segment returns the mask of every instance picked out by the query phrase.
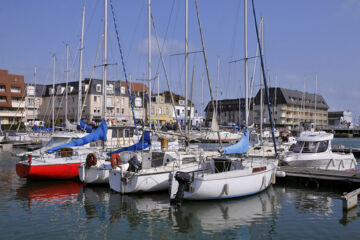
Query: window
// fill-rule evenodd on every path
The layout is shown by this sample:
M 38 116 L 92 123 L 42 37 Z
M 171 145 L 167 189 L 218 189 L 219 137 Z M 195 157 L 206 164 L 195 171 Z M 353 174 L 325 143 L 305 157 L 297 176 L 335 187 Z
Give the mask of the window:
M 123 85 L 121 88 L 121 94 L 125 94 L 125 87 Z
M 20 93 L 21 92 L 21 88 L 19 87 L 11 87 L 11 92 L 14 93 Z
M 303 151 L 301 152 L 306 153 L 316 153 L 317 149 L 318 142 L 305 142 L 303 149 Z
M 124 103 L 124 98 L 122 96 L 121 101 L 122 106 Z
M 169 113 L 169 108 L 167 106 L 166 111 L 167 116 Z
M 35 87 L 33 86 L 27 86 L 27 95 L 30 96 L 34 96 L 35 94 Z M 0 91 L 4 91 L 5 91 L 5 86 L 0 86 Z M 4 89 L 2 90 L 2 87 L 4 87 Z
M 154 107 L 152 107 L 151 112 L 151 114 L 155 114 L 155 110 Z
M 54 89 L 53 88 L 49 88 L 49 95 L 53 95 L 54 93 Z
M 175 111 L 177 112 L 177 116 L 180 116 L 180 110 L 178 109 Z
M 179 105 L 185 105 L 185 101 L 183 100 L 179 100 Z
M 121 112 L 123 115 L 125 111 L 124 112 L 124 108 L 123 109 L 122 107 Z
M 158 114 L 162 114 L 162 110 L 159 106 L 158 110 Z
M 164 103 L 164 98 L 162 97 L 160 97 L 160 103 Z
M 317 152 L 319 153 L 324 152 L 328 149 L 328 141 L 321 141 L 319 144 Z
M 107 101 L 106 102 L 107 106 L 113 106 L 113 101 L 112 97 L 107 97 Z
M 140 97 L 136 97 L 135 100 L 135 107 L 141 107 L 142 105 L 142 99 Z
M 114 89 L 112 84 L 109 84 L 107 87 L 107 94 L 113 94 L 114 92 L 114 90 L 112 89 Z
M 0 96 L 0 103 L 2 103 L 7 102 L 7 98 L 4 96 Z
M 97 92 L 101 92 L 101 84 L 96 84 L 96 90 Z
M 120 109 L 118 108 L 116 108 L 116 113 L 119 114 L 120 113 Z
M 304 142 L 300 141 L 297 141 L 293 149 L 293 152 L 298 153 L 300 153 L 302 149 Z

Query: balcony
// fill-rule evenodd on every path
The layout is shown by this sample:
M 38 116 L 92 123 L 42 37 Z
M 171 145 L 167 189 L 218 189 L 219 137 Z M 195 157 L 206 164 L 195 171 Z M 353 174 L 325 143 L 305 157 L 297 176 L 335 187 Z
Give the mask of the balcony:
M 4 110 L 0 111 L 0 117 L 25 117 L 25 113 L 24 113 L 20 111 L 9 111 Z
M 15 108 L 25 108 L 25 101 L 12 101 L 12 107 Z

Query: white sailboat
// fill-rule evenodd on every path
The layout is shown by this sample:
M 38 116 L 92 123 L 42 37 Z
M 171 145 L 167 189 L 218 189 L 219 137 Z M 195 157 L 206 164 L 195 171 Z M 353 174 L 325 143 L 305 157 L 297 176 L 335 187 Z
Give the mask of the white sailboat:
M 227 156 L 215 157 L 206 163 L 202 163 L 198 170 L 189 173 L 179 172 L 173 174 L 171 182 L 170 199 L 174 204 L 181 204 L 182 199 L 197 200 L 223 199 L 246 196 L 258 193 L 269 187 L 274 178 L 278 163 L 277 159 L 255 157 L 257 158 L 250 158 L 243 155 L 241 156 Z M 248 129 L 245 129 L 244 134 L 240 141 L 236 144 L 225 149 L 224 154 L 243 154 L 247 152 L 249 147 L 249 134 Z M 248 94 L 247 43 L 247 0 L 245 0 L 245 92 L 245 112 L 246 126 L 248 123 Z M 201 29 L 199 15 L 198 16 L 199 29 Z M 203 45 L 204 58 L 206 59 L 204 44 Z M 196 9 L 198 13 L 197 1 L 195 0 Z M 201 33 L 201 39 L 203 43 L 203 37 Z

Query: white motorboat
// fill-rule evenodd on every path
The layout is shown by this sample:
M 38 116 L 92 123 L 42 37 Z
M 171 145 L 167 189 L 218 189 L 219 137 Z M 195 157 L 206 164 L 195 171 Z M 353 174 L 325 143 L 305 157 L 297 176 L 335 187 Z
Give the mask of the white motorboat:
M 304 167 L 324 169 L 331 170 L 354 170 L 357 163 L 355 158 L 352 153 L 338 153 L 332 152 L 331 141 L 334 136 L 332 133 L 320 132 L 303 132 L 290 152 L 284 153 L 281 157 L 281 165 L 287 165 L 297 167 Z

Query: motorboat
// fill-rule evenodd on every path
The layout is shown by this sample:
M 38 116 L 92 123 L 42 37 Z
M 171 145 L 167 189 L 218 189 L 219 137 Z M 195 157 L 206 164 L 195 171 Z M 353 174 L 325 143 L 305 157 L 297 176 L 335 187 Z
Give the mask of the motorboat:
M 333 133 L 319 132 L 311 132 L 307 131 L 302 133 L 298 139 L 292 150 L 286 153 L 282 154 L 281 158 L 281 164 L 296 167 L 305 167 L 322 169 L 331 170 L 354 170 L 357 163 L 355 158 L 352 153 L 344 153 L 332 152 L 331 142 L 334 137 Z

